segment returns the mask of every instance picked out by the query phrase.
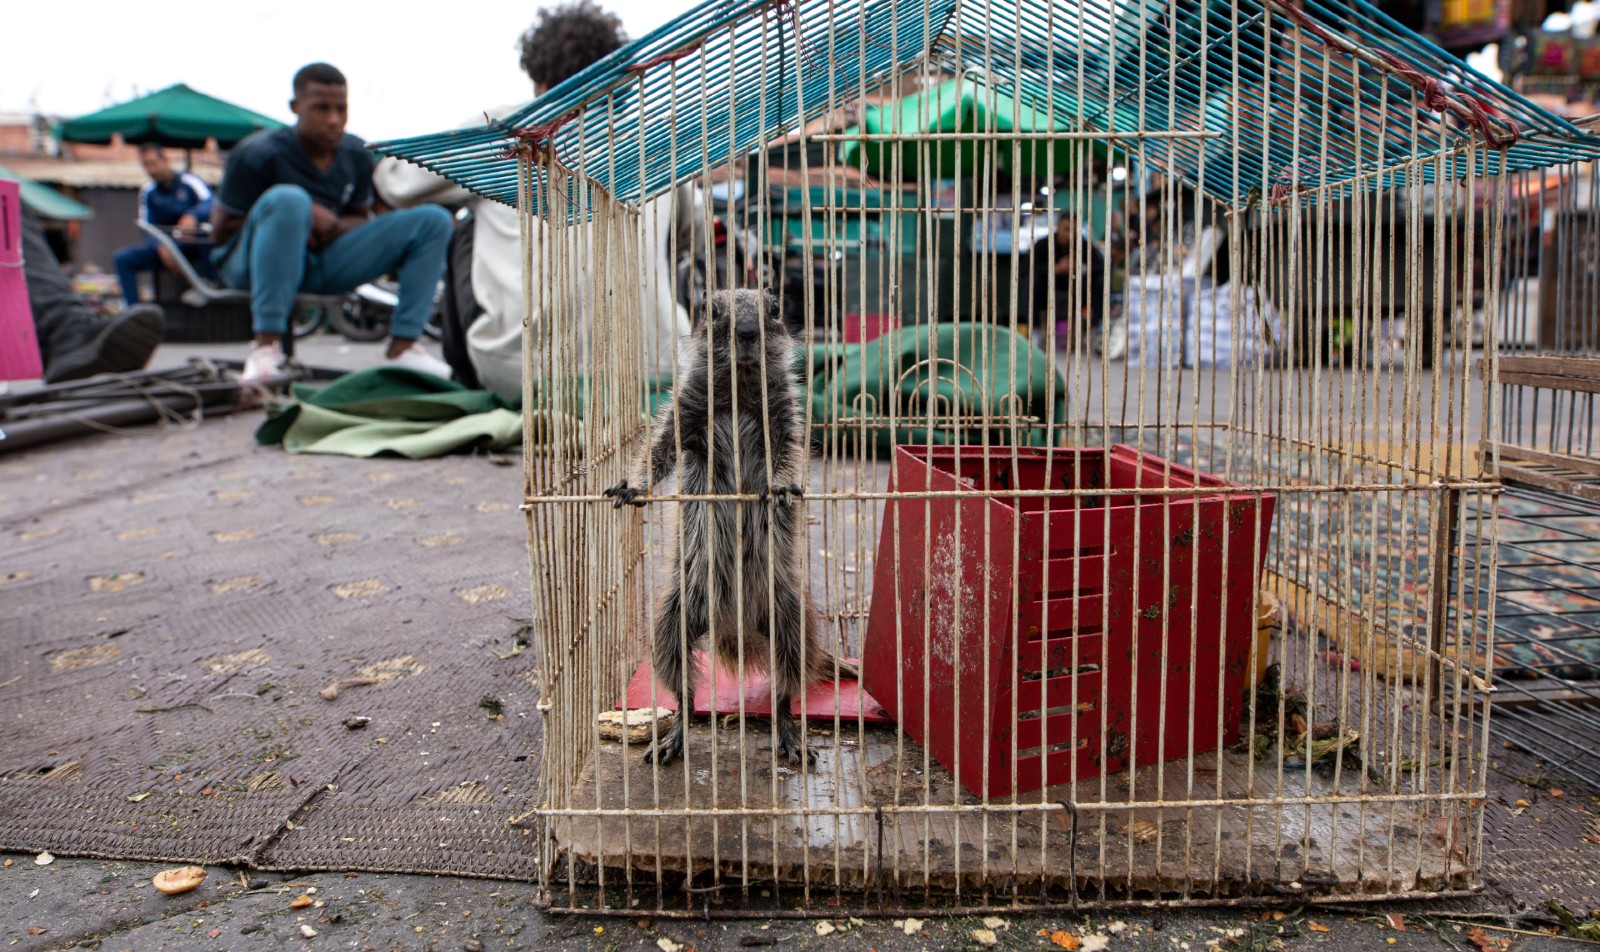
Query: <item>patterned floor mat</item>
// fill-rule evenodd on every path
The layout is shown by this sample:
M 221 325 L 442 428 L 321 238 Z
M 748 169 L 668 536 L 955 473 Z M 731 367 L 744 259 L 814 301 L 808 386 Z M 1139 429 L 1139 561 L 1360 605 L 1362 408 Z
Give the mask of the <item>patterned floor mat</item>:
M 1600 506 L 1534 487 L 1511 485 L 1499 499 L 1497 600 L 1495 610 L 1496 655 L 1502 674 L 1579 681 L 1600 679 Z
M 524 829 L 507 822 L 535 806 L 540 740 L 531 651 L 522 654 L 516 635 L 530 603 L 519 466 L 461 457 L 429 461 L 296 457 L 252 443 L 253 420 L 239 417 L 152 438 L 94 439 L 0 459 L 5 518 L 0 529 L 0 777 L 0 847 L 119 858 L 236 861 L 267 869 L 362 869 L 531 878 L 535 852 Z M 342 680 L 345 687 L 331 700 L 321 692 Z
M 1287 493 L 1278 503 L 1268 567 L 1356 611 L 1371 611 L 1407 635 L 1426 642 L 1430 598 L 1428 565 L 1434 539 L 1430 510 L 1422 493 L 1405 491 L 1397 474 L 1352 458 L 1302 452 L 1269 452 L 1262 458 L 1234 449 L 1223 431 L 1202 432 L 1198 447 L 1193 432 L 1123 431 L 1118 437 L 1168 455 L 1174 462 L 1229 476 L 1237 482 L 1313 485 L 1355 484 L 1396 487 L 1350 493 Z M 1495 605 L 1494 658 L 1496 673 L 1508 677 L 1555 677 L 1575 681 L 1600 679 L 1600 506 L 1531 487 L 1511 486 L 1498 498 L 1498 597 Z M 1469 609 L 1487 607 L 1481 593 L 1490 565 L 1486 514 L 1474 515 L 1470 498 L 1458 524 L 1450 605 L 1469 614 L 1464 618 L 1451 615 L 1446 630 L 1470 632 L 1481 652 L 1490 632 Z

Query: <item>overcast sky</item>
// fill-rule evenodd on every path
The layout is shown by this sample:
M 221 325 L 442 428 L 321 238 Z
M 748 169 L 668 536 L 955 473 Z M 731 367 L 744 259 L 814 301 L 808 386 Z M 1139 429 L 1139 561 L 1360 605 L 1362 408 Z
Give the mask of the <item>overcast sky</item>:
M 41 111 L 70 118 L 177 82 L 289 122 L 290 78 L 300 65 L 322 59 L 340 68 L 350 81 L 350 131 L 372 141 L 448 129 L 496 105 L 527 101 L 532 87 L 518 65 L 517 38 L 546 3 L 491 0 L 421 4 L 374 4 L 332 0 L 279 0 L 250 4 L 166 0 L 156 3 L 98 0 L 44 0 L 8 5 L 0 31 L 0 112 Z M 630 39 L 637 39 L 695 5 L 698 0 L 600 0 L 621 17 Z

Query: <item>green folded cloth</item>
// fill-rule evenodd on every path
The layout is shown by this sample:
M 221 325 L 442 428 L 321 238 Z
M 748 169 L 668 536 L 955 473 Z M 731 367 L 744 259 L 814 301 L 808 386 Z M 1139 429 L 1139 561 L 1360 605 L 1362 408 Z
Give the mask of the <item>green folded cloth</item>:
M 846 430 L 846 449 L 856 449 L 857 433 L 867 437 L 862 452 L 886 457 L 896 444 L 1011 443 L 1049 445 L 1044 423 L 1066 421 L 1066 385 L 1050 356 L 1007 328 L 980 323 L 940 324 L 903 327 L 864 344 L 816 345 L 804 349 L 798 369 L 808 390 L 813 422 L 838 425 Z M 488 391 L 466 389 L 450 381 L 402 368 L 381 367 L 351 373 L 326 386 L 293 384 L 293 402 L 271 406 L 255 437 L 262 445 L 282 444 L 288 452 L 372 456 L 387 453 L 422 459 L 466 449 L 503 450 L 521 443 L 524 428 L 518 406 Z M 571 378 L 559 404 L 571 410 L 553 413 L 537 391 L 534 398 L 541 418 L 533 428 L 538 441 L 581 440 L 586 380 Z M 649 381 L 641 414 L 651 411 L 670 394 L 667 381 Z M 892 406 L 898 416 L 893 426 L 887 420 Z M 929 427 L 926 415 L 931 404 L 935 419 Z M 1011 429 L 1013 412 L 1018 419 L 1016 432 Z
M 471 390 L 429 374 L 396 367 L 380 367 L 351 373 L 325 386 L 297 383 L 292 386 L 293 402 L 268 406 L 268 420 L 257 429 L 256 438 L 261 445 L 282 444 L 290 453 L 313 453 L 368 457 L 388 453 L 419 459 L 475 448 L 499 451 L 521 444 L 522 421 L 516 405 L 487 390 Z

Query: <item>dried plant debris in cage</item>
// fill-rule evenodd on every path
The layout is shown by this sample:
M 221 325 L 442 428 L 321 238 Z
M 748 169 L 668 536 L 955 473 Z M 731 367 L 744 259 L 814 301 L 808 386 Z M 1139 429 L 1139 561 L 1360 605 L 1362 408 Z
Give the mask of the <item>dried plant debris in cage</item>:
M 666 533 L 675 543 L 664 559 L 669 568 L 654 620 L 653 669 L 661 687 L 676 699 L 679 710 L 694 710 L 693 650 L 704 636 L 716 657 L 729 669 L 765 668 L 771 679 L 778 744 L 775 755 L 792 766 L 815 761 L 815 752 L 806 750 L 790 702 L 835 670 L 836 663 L 822 644 L 823 622 L 812 602 L 803 566 L 806 442 L 793 363 L 793 342 L 783 322 L 776 297 L 765 291 L 741 290 L 709 293 L 681 347 L 681 373 L 671 402 L 661 408 L 646 448 L 629 477 L 606 491 L 617 505 L 642 504 L 644 491 L 676 475 L 681 495 L 751 495 L 755 500 L 683 501 L 677 506 L 680 531 Z M 679 717 L 644 756 L 662 767 L 682 756 L 688 717 Z
M 1253 720 L 1255 724 L 1255 733 L 1249 737 L 1241 736 L 1235 749 L 1250 749 L 1256 761 L 1265 761 L 1270 758 L 1279 740 L 1279 723 L 1283 723 L 1292 737 L 1303 733 L 1307 708 L 1305 698 L 1293 692 L 1285 693 L 1282 684 L 1282 664 L 1274 663 L 1267 667 L 1264 675 L 1247 698 L 1246 721 Z

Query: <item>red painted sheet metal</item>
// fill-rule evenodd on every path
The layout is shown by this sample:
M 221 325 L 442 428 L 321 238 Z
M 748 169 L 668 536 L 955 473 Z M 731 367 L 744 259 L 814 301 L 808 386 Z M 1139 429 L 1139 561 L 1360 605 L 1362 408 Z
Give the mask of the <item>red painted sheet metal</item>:
M 1005 449 L 966 447 L 898 447 L 889 479 L 890 492 L 965 490 L 971 495 L 890 500 L 883 520 L 862 667 L 865 688 L 971 792 L 997 797 L 1216 749 L 1237 740 L 1256 622 L 1251 592 L 1268 542 L 1275 500 L 1124 446 L 1101 449 Z M 985 490 L 1041 489 L 1051 488 L 1120 489 L 1202 487 L 1217 491 L 1195 495 L 991 496 Z

